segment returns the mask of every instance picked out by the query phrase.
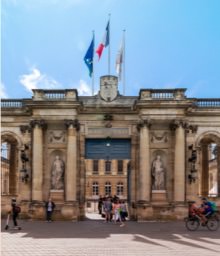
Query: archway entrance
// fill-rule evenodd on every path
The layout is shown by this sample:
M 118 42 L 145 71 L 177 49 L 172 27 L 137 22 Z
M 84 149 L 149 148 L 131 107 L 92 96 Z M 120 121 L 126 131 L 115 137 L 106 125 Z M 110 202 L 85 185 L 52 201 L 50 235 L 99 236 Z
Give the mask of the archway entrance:
M 99 214 L 99 203 L 100 197 L 102 198 L 108 196 L 116 196 L 123 200 L 127 201 L 129 193 L 128 170 L 128 163 L 130 162 L 131 148 L 131 143 L 130 139 L 113 139 L 109 137 L 103 139 L 86 139 L 85 147 L 86 151 L 85 158 L 85 168 L 86 172 L 85 177 L 85 210 L 86 214 Z
M 201 152 L 200 160 L 201 170 L 200 175 L 201 179 L 200 186 L 200 194 L 201 196 L 210 197 L 218 197 L 220 194 L 220 154 L 219 150 L 220 146 L 220 140 L 217 136 L 213 135 L 206 135 L 206 136 L 202 138 L 200 142 Z
M 17 189 L 17 168 L 18 170 L 17 164 L 18 160 L 17 147 L 18 146 L 17 141 L 13 137 L 3 136 L 1 139 L 1 190 L 1 195 L 4 196 L 12 196 L 16 195 Z

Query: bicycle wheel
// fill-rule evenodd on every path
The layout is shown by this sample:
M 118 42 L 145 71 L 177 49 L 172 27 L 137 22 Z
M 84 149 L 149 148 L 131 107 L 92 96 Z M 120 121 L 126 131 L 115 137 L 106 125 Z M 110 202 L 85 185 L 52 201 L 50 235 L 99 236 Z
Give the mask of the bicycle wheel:
M 197 230 L 200 224 L 198 219 L 188 219 L 185 223 L 186 227 L 189 231 L 193 231 Z
M 219 221 L 217 219 L 213 218 L 212 218 L 210 219 L 209 219 L 206 225 L 209 230 L 212 231 L 216 231 L 218 229 L 219 225 Z

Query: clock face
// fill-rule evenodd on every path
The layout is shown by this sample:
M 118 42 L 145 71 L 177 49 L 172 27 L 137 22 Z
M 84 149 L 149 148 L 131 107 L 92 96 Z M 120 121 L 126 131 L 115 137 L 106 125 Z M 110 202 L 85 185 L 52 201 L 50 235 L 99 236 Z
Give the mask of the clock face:
M 100 94 L 101 98 L 106 101 L 113 101 L 117 96 L 117 82 L 114 81 L 116 80 L 109 80 L 111 79 L 103 81 L 102 85 L 101 83 Z

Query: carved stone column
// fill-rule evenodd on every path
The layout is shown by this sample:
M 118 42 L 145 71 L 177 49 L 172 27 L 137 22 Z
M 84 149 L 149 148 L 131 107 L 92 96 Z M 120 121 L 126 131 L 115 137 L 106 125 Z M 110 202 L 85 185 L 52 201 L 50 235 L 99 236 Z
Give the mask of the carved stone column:
M 42 195 L 43 172 L 43 130 L 46 126 L 46 124 L 44 120 L 31 120 L 30 124 L 33 130 L 33 143 L 32 147 L 33 151 L 32 166 L 32 200 L 35 201 L 41 201 L 43 200 Z
M 172 128 L 175 129 L 175 150 L 174 155 L 175 153 L 174 168 L 174 201 L 179 203 L 185 201 L 185 129 L 187 125 L 184 121 L 174 121 L 173 125 L 172 123 Z
M 76 181 L 77 177 L 77 131 L 78 131 L 80 127 L 79 123 L 77 119 L 73 120 L 65 120 L 65 124 L 67 128 L 67 159 L 65 177 L 65 200 L 68 201 L 76 201 L 77 183 Z
M 148 120 L 141 120 L 138 125 L 137 127 L 140 133 L 140 150 L 139 167 L 138 188 L 138 201 L 141 202 L 150 202 L 151 184 L 151 177 L 150 164 L 150 160 L 149 141 L 150 143 L 149 134 L 149 129 L 151 125 L 150 121 Z

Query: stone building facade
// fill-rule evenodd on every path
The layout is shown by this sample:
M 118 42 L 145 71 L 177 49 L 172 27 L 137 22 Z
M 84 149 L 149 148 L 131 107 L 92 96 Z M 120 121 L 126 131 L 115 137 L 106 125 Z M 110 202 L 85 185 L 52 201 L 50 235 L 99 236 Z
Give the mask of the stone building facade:
M 86 211 L 96 211 L 98 195 L 115 194 L 127 201 L 130 217 L 138 221 L 159 218 L 172 219 L 183 218 L 187 212 L 187 200 L 198 200 L 199 196 L 211 197 L 219 206 L 220 202 L 220 138 L 220 98 L 208 99 L 187 98 L 185 94 L 186 89 L 141 89 L 138 96 L 124 96 L 119 94 L 117 77 L 111 76 L 102 76 L 100 80 L 100 92 L 94 96 L 78 96 L 77 90 L 33 90 L 33 97 L 29 99 L 2 99 L 2 128 L 1 133 L 2 153 L 2 215 L 6 214 L 12 197 L 16 197 L 22 209 L 23 218 L 43 219 L 45 215 L 44 203 L 50 196 L 56 203 L 55 219 L 82 220 L 85 215 Z

